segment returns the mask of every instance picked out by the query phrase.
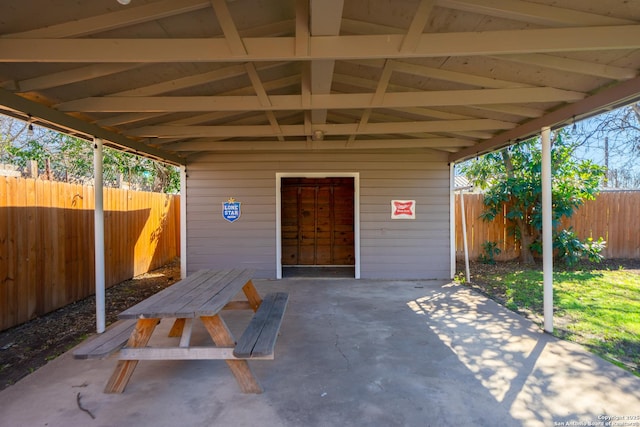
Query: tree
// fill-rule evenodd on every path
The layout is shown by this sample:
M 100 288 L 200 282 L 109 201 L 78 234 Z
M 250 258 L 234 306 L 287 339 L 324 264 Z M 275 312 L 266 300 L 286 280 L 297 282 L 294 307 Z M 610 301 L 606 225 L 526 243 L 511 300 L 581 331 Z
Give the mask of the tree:
M 528 264 L 534 263 L 533 251 L 541 247 L 542 210 L 541 205 L 541 155 L 539 140 L 535 138 L 467 162 L 461 166 L 461 170 L 476 187 L 485 190 L 484 199 L 485 210 L 481 215 L 484 220 L 493 220 L 506 205 L 506 217 L 514 223 L 513 231 L 521 246 L 521 262 Z M 570 217 L 585 200 L 594 198 L 604 175 L 604 168 L 588 160 L 576 160 L 572 155 L 575 146 L 568 137 L 567 133 L 562 131 L 554 134 L 552 148 L 552 174 L 553 222 L 555 230 L 562 217 Z
M 45 171 L 45 178 L 67 182 L 86 183 L 93 183 L 93 150 L 91 142 L 36 126 L 29 130 L 29 124 L 0 114 L 0 163 L 12 164 L 24 170 L 31 161 L 37 161 L 39 171 Z M 160 192 L 177 193 L 180 188 L 180 175 L 176 167 L 132 154 L 105 147 L 104 152 L 104 185 L 111 187 L 121 186 L 123 180 L 134 189 Z
M 636 103 L 580 121 L 571 127 L 571 134 L 577 145 L 576 156 L 583 158 L 588 158 L 602 165 L 607 169 L 604 186 L 618 188 L 640 188 L 640 103 Z

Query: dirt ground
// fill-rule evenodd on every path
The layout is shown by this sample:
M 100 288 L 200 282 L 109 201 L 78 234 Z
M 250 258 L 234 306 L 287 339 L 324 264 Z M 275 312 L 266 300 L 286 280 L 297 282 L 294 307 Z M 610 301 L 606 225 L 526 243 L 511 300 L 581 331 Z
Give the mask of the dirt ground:
M 18 326 L 0 332 L 0 390 L 4 389 L 47 363 L 76 345 L 96 330 L 95 297 L 90 297 Z M 180 279 L 180 262 L 177 258 L 171 263 L 151 272 L 147 273 L 113 286 L 106 290 L 106 320 L 107 326 L 117 320 L 117 314 L 129 307 L 146 298 Z

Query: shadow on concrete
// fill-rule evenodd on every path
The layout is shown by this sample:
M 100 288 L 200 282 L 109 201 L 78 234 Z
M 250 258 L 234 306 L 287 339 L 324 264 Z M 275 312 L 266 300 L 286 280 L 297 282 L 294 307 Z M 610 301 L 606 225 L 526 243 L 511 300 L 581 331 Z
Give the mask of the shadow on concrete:
M 635 415 L 640 402 L 640 379 L 576 346 L 540 332 L 535 325 L 465 287 L 433 281 L 293 280 L 253 280 L 260 292 L 289 291 L 290 299 L 277 344 L 275 360 L 249 362 L 266 391 L 259 395 L 242 394 L 224 361 L 183 361 L 141 362 L 123 395 L 104 394 L 102 390 L 117 360 L 75 361 L 68 353 L 0 393 L 0 405 L 6 425 L 37 425 L 62 426 L 87 424 L 152 426 L 167 425 L 204 426 L 218 425 L 323 426 L 548 426 L 558 422 L 597 422 L 602 415 Z M 249 312 L 227 311 L 223 315 L 237 337 L 251 317 Z M 209 340 L 202 326 L 194 331 L 194 340 Z M 78 407 L 76 394 L 81 393 L 81 404 L 97 418 L 93 420 Z M 159 330 L 167 332 L 171 322 L 162 322 Z M 162 345 L 166 333 L 150 345 Z

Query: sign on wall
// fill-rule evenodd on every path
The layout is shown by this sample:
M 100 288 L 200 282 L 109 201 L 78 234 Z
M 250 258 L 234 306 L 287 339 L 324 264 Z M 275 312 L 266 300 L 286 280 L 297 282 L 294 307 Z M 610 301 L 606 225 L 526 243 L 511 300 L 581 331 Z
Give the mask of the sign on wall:
M 240 218 L 241 212 L 241 203 L 236 201 L 232 196 L 227 202 L 222 202 L 222 215 L 224 219 L 230 222 L 233 222 Z
M 415 200 L 391 200 L 391 219 L 415 219 Z

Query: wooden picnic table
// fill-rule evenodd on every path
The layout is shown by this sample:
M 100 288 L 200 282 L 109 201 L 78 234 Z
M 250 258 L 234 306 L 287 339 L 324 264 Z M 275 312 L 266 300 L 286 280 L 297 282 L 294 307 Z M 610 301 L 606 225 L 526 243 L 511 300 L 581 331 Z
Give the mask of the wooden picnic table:
M 231 269 L 227 270 L 202 270 L 178 282 L 119 314 L 122 323 L 74 352 L 74 357 L 82 359 L 105 356 L 118 350 L 119 361 L 105 388 L 106 393 L 122 393 L 140 360 L 173 360 L 224 359 L 244 393 L 262 393 L 262 388 L 249 366 L 247 359 L 273 359 L 275 342 L 288 298 L 287 293 L 272 293 L 262 299 L 251 280 L 254 271 L 247 269 Z M 256 312 L 245 331 L 237 342 L 220 314 L 223 309 L 250 309 Z M 147 345 L 160 320 L 165 318 L 176 319 L 168 335 L 179 338 L 174 345 L 166 347 L 151 347 Z M 192 323 L 197 320 L 201 321 L 208 332 L 215 345 L 191 346 Z M 244 295 L 243 300 L 231 300 L 237 295 Z

